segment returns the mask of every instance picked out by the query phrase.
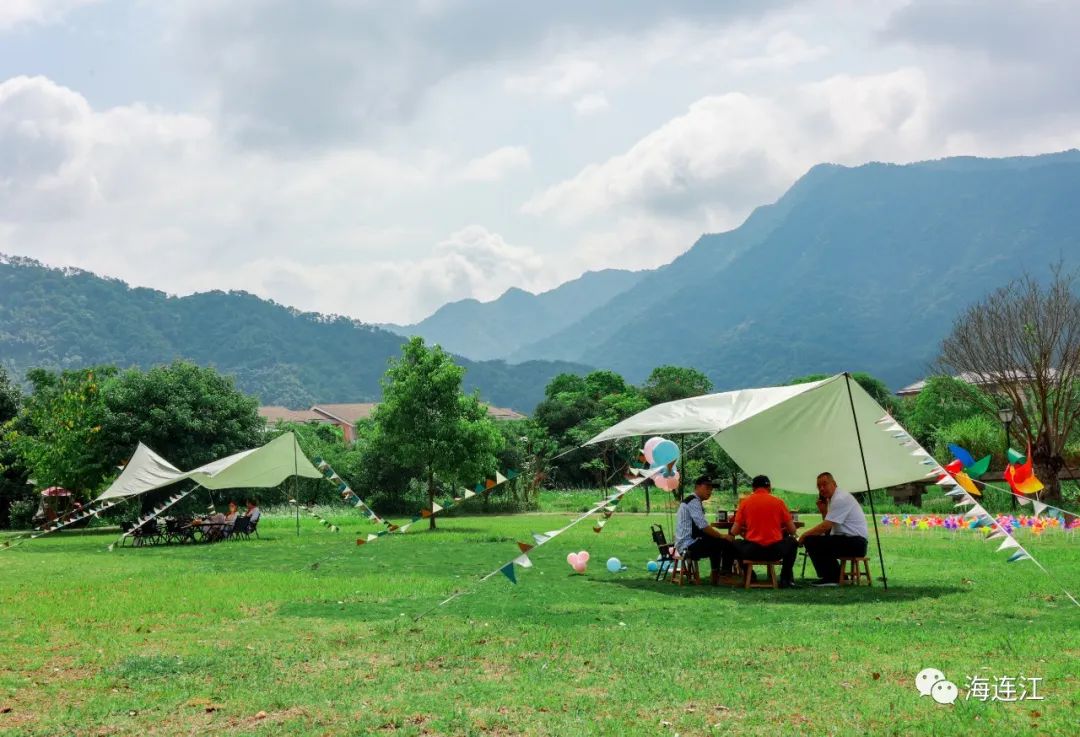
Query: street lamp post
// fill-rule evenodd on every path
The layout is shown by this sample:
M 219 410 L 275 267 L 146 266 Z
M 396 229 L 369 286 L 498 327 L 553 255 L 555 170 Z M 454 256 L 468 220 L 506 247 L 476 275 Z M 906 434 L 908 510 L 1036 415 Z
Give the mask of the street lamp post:
M 1008 453 L 1010 446 L 1010 436 L 1011 424 L 1015 417 L 1015 413 L 1012 407 L 1005 406 L 999 409 L 997 413 L 999 420 L 1003 423 L 1005 430 L 1005 454 L 1006 466 L 1008 463 Z M 1011 492 L 1012 509 L 1017 510 L 1017 501 L 1015 492 Z

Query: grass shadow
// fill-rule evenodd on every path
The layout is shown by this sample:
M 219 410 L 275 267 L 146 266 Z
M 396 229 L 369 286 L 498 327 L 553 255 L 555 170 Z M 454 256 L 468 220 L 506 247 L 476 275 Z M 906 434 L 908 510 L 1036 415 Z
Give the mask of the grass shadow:
M 817 605 L 848 605 L 882 601 L 901 602 L 938 598 L 946 595 L 970 592 L 960 585 L 919 585 L 909 586 L 892 584 L 887 591 L 881 586 L 876 584 L 872 587 L 813 588 L 808 585 L 786 590 L 760 589 L 747 590 L 739 586 L 724 586 L 714 587 L 708 584 L 697 586 L 676 586 L 668 581 L 623 577 L 613 577 L 608 579 L 593 579 L 598 583 L 623 587 L 628 589 L 678 597 L 693 596 L 722 596 L 726 594 L 733 594 L 747 597 L 747 601 L 765 601 L 780 604 Z

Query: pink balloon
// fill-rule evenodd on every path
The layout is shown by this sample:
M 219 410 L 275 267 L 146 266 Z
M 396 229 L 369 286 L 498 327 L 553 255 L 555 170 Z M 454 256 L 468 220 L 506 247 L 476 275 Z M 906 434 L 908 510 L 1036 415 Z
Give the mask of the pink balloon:
M 579 557 L 582 561 L 587 563 L 590 558 L 590 555 L 588 551 L 582 551 L 578 553 Z
M 653 481 L 657 488 L 667 491 L 674 491 L 679 487 L 680 475 L 677 470 L 672 476 L 666 477 L 662 474 L 653 475 Z
M 584 551 L 577 553 L 571 553 L 567 555 L 567 561 L 574 571 L 578 573 L 584 573 L 589 556 L 588 552 Z
M 653 450 L 664 438 L 657 436 L 649 439 L 644 445 L 643 452 L 647 462 L 651 465 L 653 464 Z

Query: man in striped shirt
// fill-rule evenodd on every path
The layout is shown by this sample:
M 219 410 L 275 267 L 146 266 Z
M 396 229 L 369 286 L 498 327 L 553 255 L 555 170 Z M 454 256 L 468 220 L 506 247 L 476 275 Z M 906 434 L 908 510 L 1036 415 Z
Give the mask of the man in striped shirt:
M 711 497 L 714 485 L 713 480 L 707 476 L 700 476 L 695 481 L 694 493 L 686 497 L 679 506 L 676 522 L 675 547 L 682 556 L 697 560 L 709 557 L 711 566 L 711 581 L 714 586 L 719 584 L 721 574 L 730 574 L 736 554 L 732 538 L 709 525 L 704 512 L 703 503 Z

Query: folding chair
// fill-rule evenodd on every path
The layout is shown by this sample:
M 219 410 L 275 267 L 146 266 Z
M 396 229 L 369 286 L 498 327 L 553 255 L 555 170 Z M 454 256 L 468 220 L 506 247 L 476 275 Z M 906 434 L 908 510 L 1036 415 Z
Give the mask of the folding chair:
M 239 538 L 248 539 L 249 537 L 251 526 L 250 518 L 246 516 L 238 516 L 234 521 L 232 528 L 228 536 L 230 540 L 235 537 Z
M 657 546 L 660 558 L 658 571 L 654 580 L 659 581 L 664 579 L 668 574 L 672 572 L 676 564 L 676 560 L 672 554 L 672 548 L 671 544 L 667 542 L 661 525 L 655 524 L 651 526 L 651 532 L 653 541 Z

